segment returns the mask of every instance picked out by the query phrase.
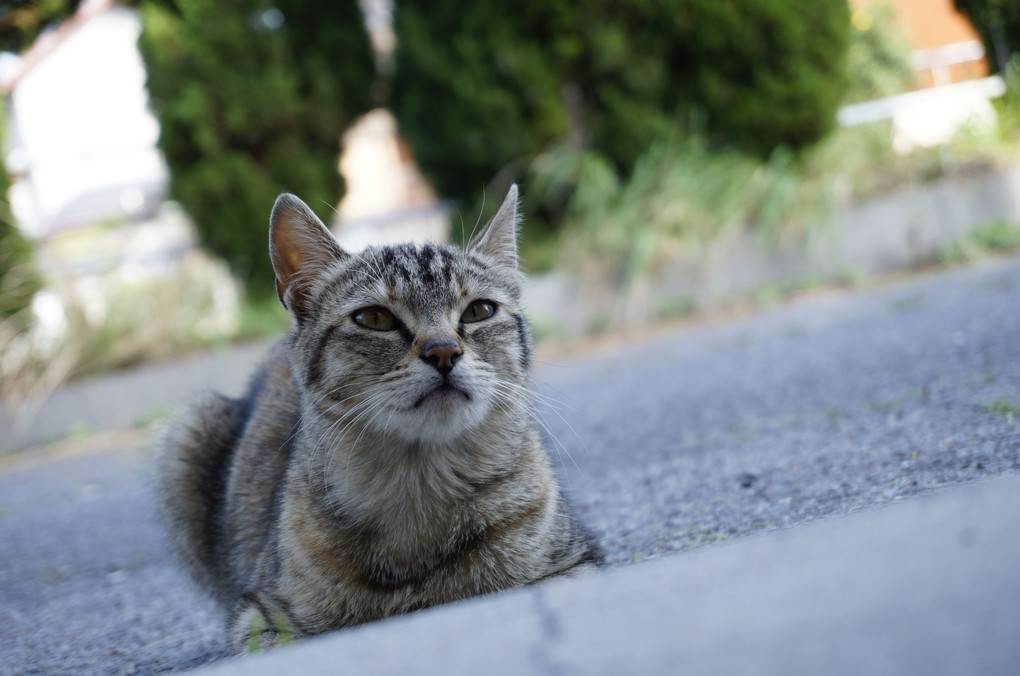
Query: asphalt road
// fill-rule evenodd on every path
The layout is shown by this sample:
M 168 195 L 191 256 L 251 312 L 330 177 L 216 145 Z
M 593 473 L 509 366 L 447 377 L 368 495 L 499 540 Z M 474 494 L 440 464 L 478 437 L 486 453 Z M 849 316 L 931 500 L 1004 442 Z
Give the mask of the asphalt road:
M 549 406 L 543 407 L 566 488 L 586 520 L 600 533 L 613 567 L 665 556 L 684 556 L 683 550 L 830 518 L 939 489 L 1018 471 L 1020 455 L 1020 258 L 917 279 L 872 292 L 823 294 L 754 317 L 707 326 L 691 326 L 540 365 L 536 377 Z M 218 611 L 195 591 L 177 568 L 155 517 L 145 436 L 136 433 L 96 437 L 18 456 L 0 465 L 0 673 L 106 674 L 183 670 L 213 661 L 224 654 Z

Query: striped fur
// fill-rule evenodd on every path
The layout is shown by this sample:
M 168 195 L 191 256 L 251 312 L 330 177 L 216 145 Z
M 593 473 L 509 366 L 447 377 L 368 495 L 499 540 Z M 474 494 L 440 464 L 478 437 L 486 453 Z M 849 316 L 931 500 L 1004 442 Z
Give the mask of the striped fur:
M 159 495 L 172 538 L 192 575 L 228 609 L 232 641 L 241 649 L 254 629 L 256 644 L 273 645 L 281 632 L 305 636 L 600 565 L 603 556 L 591 535 L 574 519 L 560 493 L 535 418 L 529 387 L 532 340 L 520 307 L 521 275 L 517 268 L 515 236 L 517 192 L 514 186 L 496 215 L 465 250 L 435 245 L 371 248 L 358 255 L 346 253 L 301 201 L 282 194 L 271 218 L 271 249 L 281 300 L 295 315 L 294 329 L 272 350 L 242 401 L 213 395 L 196 403 L 169 427 L 161 442 Z M 382 331 L 362 324 L 366 307 L 387 310 L 394 321 Z M 476 300 L 495 312 L 479 321 L 466 321 Z

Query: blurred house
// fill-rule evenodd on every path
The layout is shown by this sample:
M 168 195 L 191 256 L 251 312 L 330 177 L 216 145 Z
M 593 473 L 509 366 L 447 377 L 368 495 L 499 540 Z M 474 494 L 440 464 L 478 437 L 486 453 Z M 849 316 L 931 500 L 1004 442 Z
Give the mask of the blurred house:
M 419 171 L 411 149 L 400 135 L 396 119 L 390 111 L 380 108 L 366 113 L 343 134 L 339 169 L 346 181 L 346 193 L 331 226 L 342 246 L 351 250 L 360 250 L 369 245 L 432 241 L 446 243 L 449 237 L 449 208 L 440 202 Z M 359 0 L 379 72 L 392 75 L 396 38 L 393 26 L 394 0 Z
M 102 221 L 133 219 L 152 213 L 162 201 L 169 172 L 156 146 L 160 127 L 148 108 L 145 70 L 136 45 L 142 27 L 135 11 L 114 5 L 113 0 L 86 0 L 72 18 L 41 36 L 23 57 L 5 53 L 0 77 L 9 117 L 3 155 L 13 182 L 8 195 L 21 228 L 33 238 L 43 237 L 60 230 Z
M 198 248 L 194 225 L 180 209 L 164 202 L 169 172 L 158 146 L 159 125 L 148 106 L 145 68 L 137 47 L 142 22 L 135 11 L 108 0 L 84 0 L 71 18 L 41 35 L 27 53 L 0 55 L 0 88 L 5 98 L 7 116 L 2 156 L 12 182 L 7 195 L 18 227 L 35 242 L 35 262 L 45 278 L 45 288 L 36 294 L 32 304 L 41 343 L 55 342 L 66 330 L 70 311 L 81 312 L 90 325 L 107 321 L 116 299 L 131 293 L 143 295 L 145 286 L 178 279 L 201 280 L 216 293 L 214 324 L 230 327 L 238 315 L 233 283 L 223 266 L 214 264 Z
M 977 32 L 968 18 L 958 12 L 950 0 L 850 0 L 856 27 L 862 21 L 868 21 L 859 12 L 867 13 L 868 7 L 882 1 L 892 7 L 913 49 L 912 60 L 916 72 L 918 89 L 984 78 L 990 73 L 983 45 Z
M 839 111 L 838 120 L 844 126 L 854 126 L 889 119 L 893 121 L 893 144 L 898 153 L 907 153 L 917 147 L 930 147 L 945 144 L 963 128 L 977 134 L 989 133 L 996 126 L 996 115 L 988 100 L 1003 95 L 1006 87 L 1001 77 L 991 76 L 983 44 L 970 20 L 956 10 L 951 0 L 849 0 L 852 12 L 852 22 L 856 30 L 868 30 L 872 19 L 868 9 L 881 2 L 892 8 L 912 48 L 911 61 L 916 74 L 914 91 L 880 100 L 847 106 Z
M 2 157 L 12 181 L 7 197 L 19 228 L 35 242 L 35 262 L 47 282 L 33 300 L 39 344 L 55 344 L 69 331 L 69 317 L 81 315 L 94 327 L 110 321 L 127 306 L 144 305 L 153 288 L 182 290 L 171 302 L 184 306 L 206 296 L 211 309 L 202 333 L 225 334 L 236 328 L 239 315 L 237 285 L 223 264 L 210 259 L 199 247 L 195 227 L 186 213 L 165 198 L 170 173 L 158 147 L 159 124 L 149 107 L 145 65 L 136 46 L 143 27 L 137 12 L 112 0 L 84 0 L 71 18 L 41 35 L 27 53 L 0 55 L 0 85 L 7 113 Z M 418 172 L 408 147 L 398 136 L 394 117 L 384 110 L 370 112 L 345 135 L 340 167 L 347 179 L 348 192 L 339 209 L 345 216 L 334 224 L 341 241 L 350 248 L 393 241 L 447 240 L 449 215 Z M 362 0 L 380 62 L 387 62 L 393 48 L 390 1 Z M 179 308 L 163 307 L 162 314 L 171 317 Z
M 369 245 L 427 241 L 445 243 L 449 234 L 449 213 L 419 172 L 411 151 L 398 132 L 396 118 L 386 109 L 375 109 L 356 121 L 343 137 L 343 152 L 338 165 L 347 182 L 347 192 L 340 204 L 332 228 L 343 247 L 353 250 L 360 250 Z

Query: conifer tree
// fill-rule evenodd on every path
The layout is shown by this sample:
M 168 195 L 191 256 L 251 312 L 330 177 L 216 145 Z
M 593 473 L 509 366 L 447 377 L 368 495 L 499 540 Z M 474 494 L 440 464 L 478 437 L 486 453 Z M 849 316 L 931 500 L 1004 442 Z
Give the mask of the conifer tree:
M 764 157 L 780 146 L 795 150 L 816 142 L 834 126 L 834 114 L 846 91 L 845 57 L 850 27 L 846 0 L 587 0 L 491 0 L 482 4 L 444 0 L 428 3 L 398 2 L 396 11 L 397 53 L 392 102 L 402 128 L 426 173 L 442 194 L 469 200 L 497 172 L 520 173 L 536 155 L 556 145 L 589 148 L 600 152 L 625 176 L 642 153 L 693 118 L 704 121 L 698 127 L 714 144 L 736 147 Z
M 359 8 L 354 0 L 324 3 L 308 0 L 150 0 L 139 3 L 144 29 L 139 43 L 148 72 L 148 91 L 161 127 L 160 145 L 171 170 L 170 195 L 184 206 L 196 223 L 204 247 L 225 259 L 255 297 L 274 294 L 274 275 L 266 250 L 266 229 L 273 200 L 280 191 L 297 192 L 326 222 L 343 191 L 337 167 L 340 134 L 355 118 L 372 107 L 370 93 L 375 76 L 371 52 Z

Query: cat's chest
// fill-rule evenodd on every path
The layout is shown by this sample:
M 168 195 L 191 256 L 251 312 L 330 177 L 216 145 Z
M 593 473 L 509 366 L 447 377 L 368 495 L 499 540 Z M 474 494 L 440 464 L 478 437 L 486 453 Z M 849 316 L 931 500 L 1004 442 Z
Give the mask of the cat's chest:
M 292 504 L 284 512 L 280 542 L 281 563 L 277 591 L 289 599 L 291 612 L 310 621 L 329 621 L 333 627 L 345 626 L 460 598 L 479 591 L 473 588 L 479 582 L 471 571 L 484 543 L 484 533 L 461 524 L 447 523 L 441 528 L 409 515 L 405 522 L 381 527 L 359 526 L 337 515 L 325 514 L 315 506 Z
M 326 503 L 315 498 L 295 496 L 284 505 L 281 527 L 281 551 L 305 566 L 329 573 L 334 577 L 370 587 L 391 588 L 464 552 L 480 537 L 480 529 L 474 522 L 470 510 L 455 504 L 436 504 L 436 500 L 410 496 L 378 505 L 369 515 L 355 513 L 341 505 Z

